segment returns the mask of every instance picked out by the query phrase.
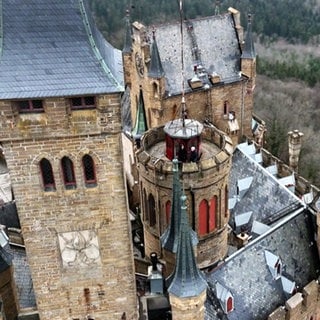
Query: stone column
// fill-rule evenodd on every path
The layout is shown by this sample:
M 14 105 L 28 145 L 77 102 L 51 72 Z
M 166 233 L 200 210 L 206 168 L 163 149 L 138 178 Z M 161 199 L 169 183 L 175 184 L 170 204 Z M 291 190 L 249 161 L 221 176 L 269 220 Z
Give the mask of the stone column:
M 299 157 L 301 149 L 303 133 L 302 133 L 297 130 L 292 131 L 288 132 L 289 154 L 289 166 L 292 168 L 296 171 L 298 171 L 298 167 Z

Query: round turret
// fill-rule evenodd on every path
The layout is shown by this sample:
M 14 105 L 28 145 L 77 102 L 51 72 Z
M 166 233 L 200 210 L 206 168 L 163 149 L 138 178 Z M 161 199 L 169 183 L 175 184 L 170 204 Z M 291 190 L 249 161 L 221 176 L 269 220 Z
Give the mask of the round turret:
M 231 159 L 233 150 L 231 138 L 211 125 L 204 125 L 197 121 L 188 119 L 176 119 L 163 126 L 149 130 L 143 135 L 140 148 L 137 153 L 137 160 L 139 175 L 139 185 L 141 196 L 142 219 L 144 226 L 145 249 L 148 256 L 152 251 L 162 255 L 160 237 L 169 225 L 170 218 L 173 189 L 173 170 L 172 159 L 179 158 L 181 184 L 187 197 L 187 213 L 190 225 L 197 234 L 199 239 L 196 255 L 199 267 L 205 267 L 213 264 L 224 258 L 227 253 L 227 225 L 229 216 L 228 209 L 228 181 L 231 164 Z M 185 149 L 185 156 L 181 157 L 181 146 Z M 197 155 L 196 159 L 191 157 L 193 150 Z

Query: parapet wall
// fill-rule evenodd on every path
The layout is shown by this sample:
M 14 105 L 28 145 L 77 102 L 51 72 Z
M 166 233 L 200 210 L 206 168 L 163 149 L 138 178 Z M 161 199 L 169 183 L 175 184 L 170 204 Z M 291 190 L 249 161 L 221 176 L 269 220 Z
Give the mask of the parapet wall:
M 314 280 L 307 285 L 303 288 L 302 292 L 299 292 L 286 301 L 285 306 L 281 306 L 277 308 L 274 312 L 269 315 L 268 320 L 300 320 L 304 319 L 309 320 L 320 320 L 320 314 L 319 291 L 320 287 L 318 281 Z

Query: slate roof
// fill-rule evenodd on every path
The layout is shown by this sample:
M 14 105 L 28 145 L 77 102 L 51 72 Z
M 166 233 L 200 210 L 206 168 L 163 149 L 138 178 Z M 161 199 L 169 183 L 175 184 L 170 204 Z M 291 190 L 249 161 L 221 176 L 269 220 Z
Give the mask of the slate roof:
M 240 80 L 240 59 L 241 53 L 232 15 L 229 13 L 192 20 L 194 38 L 188 30 L 187 23 L 183 24 L 183 31 L 184 71 L 185 75 L 184 79 L 186 91 L 190 90 L 186 80 L 193 78 L 194 72 L 194 66 L 196 63 L 193 53 L 194 42 L 198 46 L 201 63 L 208 73 L 212 73 L 216 72 L 224 82 L 232 82 Z M 160 57 L 167 84 L 167 90 L 169 95 L 177 94 L 181 92 L 182 77 L 181 73 L 181 51 L 180 22 L 168 24 L 160 25 L 156 27 L 156 39 Z M 152 34 L 154 26 L 147 29 L 151 40 Z
M 295 281 L 297 286 L 300 290 L 312 280 L 319 276 L 319 261 L 316 244 L 313 237 L 314 233 L 311 214 L 301 208 L 301 212 L 297 212 L 289 216 L 275 227 L 228 258 L 225 263 L 211 273 L 207 275 L 207 280 L 213 287 L 217 282 L 232 293 L 234 300 L 234 310 L 223 318 L 231 320 L 255 320 L 266 319 L 268 315 L 280 305 L 284 305 L 288 297 L 284 292 L 281 284 L 281 280 L 274 280 L 268 267 L 265 256 L 265 250 L 267 250 L 280 258 L 284 266 L 284 275 L 291 280 Z M 222 319 L 221 312 L 216 302 L 212 303 L 208 298 L 206 308 L 206 315 L 205 319 L 211 320 Z M 220 311 L 220 317 L 217 315 Z
M 0 33 L 3 37 L 0 46 L 0 99 L 17 99 L 100 94 L 123 91 L 123 76 L 121 51 L 114 48 L 106 41 L 96 27 L 88 9 L 87 1 L 77 0 L 30 0 L 26 1 L 16 0 L 7 0 L 2 2 L 2 23 Z
M 14 273 L 14 279 L 16 286 L 19 303 L 20 308 L 32 308 L 36 307 L 36 302 L 33 288 L 33 284 L 30 271 L 29 265 L 27 260 L 26 253 L 25 249 L 15 246 L 10 246 L 10 253 L 14 259 L 12 261 Z
M 276 177 L 271 174 L 251 156 L 241 150 L 241 144 L 234 150 L 232 167 L 229 179 L 229 198 L 236 198 L 234 208 L 230 210 L 231 216 L 229 223 L 233 227 L 235 227 L 234 222 L 236 216 L 243 214 L 247 212 L 252 212 L 252 218 L 247 226 L 250 232 L 254 220 L 270 226 L 286 215 L 304 206 L 303 202 L 289 190 L 284 186 L 280 184 Z M 237 197 L 237 188 L 238 182 L 250 177 L 253 178 L 248 190 L 244 191 L 243 196 Z

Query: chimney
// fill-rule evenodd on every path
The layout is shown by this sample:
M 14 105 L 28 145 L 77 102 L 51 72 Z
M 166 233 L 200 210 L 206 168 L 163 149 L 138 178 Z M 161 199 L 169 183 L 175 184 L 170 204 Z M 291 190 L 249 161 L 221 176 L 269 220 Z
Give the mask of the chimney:
M 288 132 L 289 155 L 289 165 L 293 170 L 297 172 L 298 170 L 299 157 L 301 149 L 303 133 L 297 130 L 292 131 Z
M 150 282 L 150 293 L 153 294 L 163 294 L 163 279 L 162 272 L 159 270 L 158 265 L 158 260 L 157 253 L 153 251 L 150 255 L 150 259 L 152 264 L 153 265 L 148 268 L 148 278 Z

